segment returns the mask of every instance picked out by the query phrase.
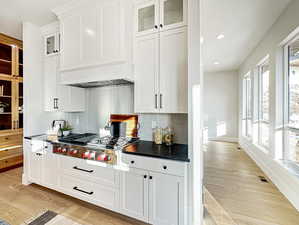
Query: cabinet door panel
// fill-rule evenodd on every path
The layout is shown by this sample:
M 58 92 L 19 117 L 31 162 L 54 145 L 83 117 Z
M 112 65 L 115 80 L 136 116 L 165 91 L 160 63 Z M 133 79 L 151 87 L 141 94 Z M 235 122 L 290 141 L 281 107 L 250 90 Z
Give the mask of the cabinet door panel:
M 30 148 L 28 153 L 29 159 L 28 167 L 29 176 L 29 180 L 32 182 L 40 184 L 41 182 L 41 175 L 42 177 L 41 171 L 42 155 L 44 147 L 44 142 L 42 141 L 35 140 L 31 140 L 31 150 Z
M 96 32 L 97 26 L 97 22 L 95 18 L 96 18 L 97 9 L 94 7 L 89 7 L 82 11 L 82 26 L 81 30 L 82 34 L 82 43 L 81 41 L 82 47 L 81 49 L 82 53 L 82 64 L 88 64 L 95 63 L 97 60 L 97 30 Z
M 134 169 L 130 169 L 130 171 L 122 173 L 122 192 L 121 209 L 122 213 L 126 215 L 143 221 L 148 223 L 148 172 L 146 171 Z
M 72 68 L 77 66 L 80 65 L 81 58 L 80 51 L 81 45 L 80 47 L 81 25 L 81 17 L 79 16 L 74 16 L 67 18 L 62 21 L 62 62 L 62 69 L 67 68 Z
M 159 98 L 161 99 L 160 105 L 160 112 L 167 113 L 187 113 L 187 46 L 187 33 L 186 29 L 178 29 L 176 30 L 172 30 L 160 33 L 160 94 Z
M 137 35 L 143 35 L 158 32 L 159 18 L 159 1 L 155 0 L 146 0 L 138 3 L 135 7 L 135 16 L 136 20 L 135 22 L 136 26 L 135 30 Z
M 101 53 L 100 60 L 104 62 L 109 61 L 117 60 L 122 57 L 121 46 L 121 42 L 123 33 L 121 33 L 121 25 L 124 26 L 121 22 L 120 16 L 121 16 L 120 6 L 118 1 L 111 1 L 110 3 L 106 3 L 102 5 L 100 10 L 101 18 L 101 22 L 98 27 L 99 30 L 101 47 L 100 50 Z
M 135 56 L 135 112 L 145 113 L 158 112 L 158 98 L 157 94 L 159 65 L 159 38 L 157 34 L 141 37 L 136 39 Z
M 182 225 L 184 220 L 183 215 L 183 207 L 184 203 L 183 196 L 184 192 L 183 187 L 183 182 L 182 178 L 174 176 L 157 173 L 152 173 L 151 171 L 150 175 L 152 178 L 149 182 L 149 220 L 150 224 L 169 225 Z
M 42 163 L 42 184 L 46 186 L 54 188 L 57 187 L 58 183 L 57 168 L 57 157 L 56 155 L 52 153 L 52 145 L 50 144 L 45 144 L 45 148 L 46 148 L 43 155 Z

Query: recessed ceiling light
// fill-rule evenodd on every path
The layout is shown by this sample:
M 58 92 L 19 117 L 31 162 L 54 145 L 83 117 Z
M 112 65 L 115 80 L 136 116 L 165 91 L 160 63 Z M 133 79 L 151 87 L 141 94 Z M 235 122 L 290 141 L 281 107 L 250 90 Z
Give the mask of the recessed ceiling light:
M 225 36 L 223 34 L 219 34 L 217 37 L 218 40 L 223 39 Z
M 216 62 L 215 60 L 214 65 L 219 65 L 220 64 L 217 60 Z

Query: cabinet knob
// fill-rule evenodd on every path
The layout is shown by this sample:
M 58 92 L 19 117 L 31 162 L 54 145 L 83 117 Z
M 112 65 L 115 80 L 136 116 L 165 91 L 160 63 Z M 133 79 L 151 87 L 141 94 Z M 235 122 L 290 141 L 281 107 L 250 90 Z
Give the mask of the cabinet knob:
M 160 28 L 163 28 L 163 26 L 164 25 L 160 24 Z
M 132 164 L 134 164 L 136 162 L 132 160 L 131 163 Z
M 159 26 L 155 25 L 155 29 L 158 29 L 158 27 Z
M 152 180 L 154 178 L 151 176 L 149 176 L 149 179 Z
M 144 179 L 148 178 L 147 177 L 147 175 L 144 175 Z
M 163 168 L 165 171 L 167 168 L 167 166 L 164 165 Z

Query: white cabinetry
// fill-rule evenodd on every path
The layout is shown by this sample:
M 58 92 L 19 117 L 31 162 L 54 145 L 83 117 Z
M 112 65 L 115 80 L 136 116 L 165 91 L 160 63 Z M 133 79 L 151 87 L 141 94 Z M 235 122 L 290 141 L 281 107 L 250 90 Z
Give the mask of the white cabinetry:
M 58 9 L 54 10 L 59 17 L 61 28 L 61 39 L 62 43 L 61 56 L 61 70 L 64 71 L 94 66 L 105 65 L 115 63 L 125 62 L 127 60 L 126 43 L 125 43 L 127 36 L 126 23 L 128 20 L 125 10 L 129 5 L 129 1 L 119 0 L 110 0 L 98 1 L 92 0 L 88 2 L 82 1 L 78 1 L 77 6 L 71 5 L 68 10 L 62 9 Z
M 121 200 L 121 210 L 123 214 L 140 220 L 148 223 L 148 203 L 149 205 L 148 198 L 148 172 L 144 170 L 136 169 L 130 169 L 130 172 L 123 172 L 121 182 L 122 187 Z
M 72 112 L 76 112 L 85 111 L 85 89 L 81 88 L 74 87 L 62 85 L 60 84 L 59 61 L 59 55 L 55 55 L 44 58 L 44 95 L 45 111 L 55 111 Z
M 123 154 L 123 162 L 129 165 L 129 170 L 122 173 L 121 180 L 122 187 L 121 198 L 121 213 L 154 225 L 184 225 L 186 218 L 185 207 L 186 209 L 186 200 L 187 196 L 185 187 L 186 183 L 186 175 L 187 167 L 186 163 L 152 158 L 128 155 Z
M 56 188 L 58 183 L 57 171 L 57 163 L 56 156 L 52 152 L 52 145 L 49 144 L 43 141 L 35 140 L 30 141 L 26 139 L 26 143 L 25 154 L 27 167 L 28 177 L 29 182 L 39 184 L 51 188 Z
M 187 25 L 187 0 L 141 0 L 137 2 L 135 8 L 135 32 L 137 36 L 150 34 L 155 33 L 159 31 L 163 31 Z
M 178 29 L 170 30 L 157 34 L 146 35 L 141 37 L 137 37 L 135 41 L 135 53 L 134 57 L 135 67 L 135 113 L 152 113 L 156 112 L 165 113 L 187 113 L 187 31 L 186 26 Z

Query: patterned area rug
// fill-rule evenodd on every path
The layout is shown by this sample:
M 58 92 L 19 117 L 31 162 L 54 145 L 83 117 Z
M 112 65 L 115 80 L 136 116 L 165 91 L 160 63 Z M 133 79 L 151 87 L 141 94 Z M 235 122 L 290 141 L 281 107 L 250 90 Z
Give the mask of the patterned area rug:
M 0 225 L 10 225 L 8 223 L 0 219 Z
M 72 220 L 65 217 L 57 214 L 57 213 L 50 211 L 46 211 L 36 217 L 29 220 L 22 224 L 20 225 L 82 225 L 78 223 L 73 221 Z M 8 224 L 2 224 L 5 225 L 10 225 Z M 2 225 L 1 222 L 0 225 Z

